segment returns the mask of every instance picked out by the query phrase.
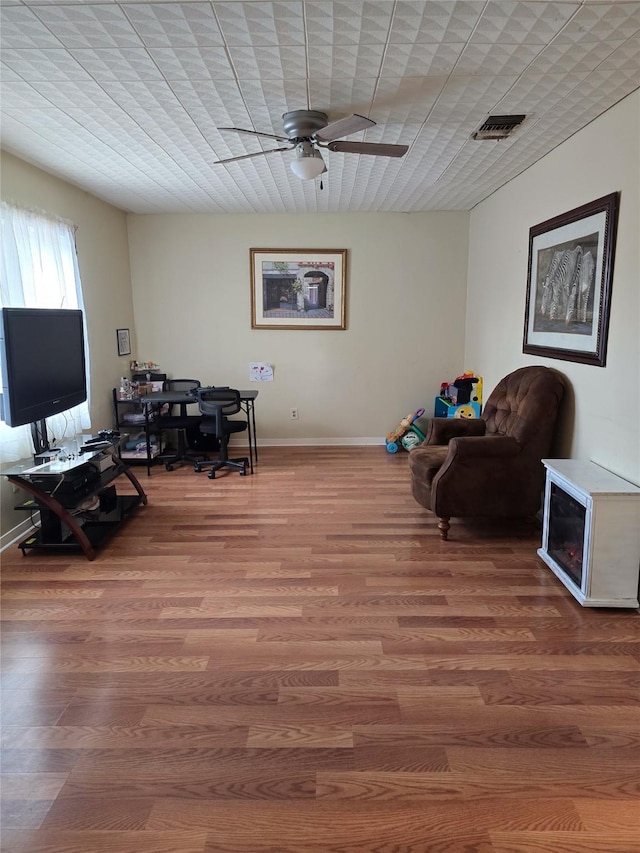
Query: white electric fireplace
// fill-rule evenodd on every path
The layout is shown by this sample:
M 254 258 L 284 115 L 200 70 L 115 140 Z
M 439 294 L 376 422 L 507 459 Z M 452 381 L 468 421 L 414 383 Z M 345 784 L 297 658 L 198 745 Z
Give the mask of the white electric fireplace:
M 546 477 L 542 547 L 537 552 L 559 579 L 583 606 L 637 608 L 640 567 L 640 488 L 592 462 L 564 459 L 545 459 Z

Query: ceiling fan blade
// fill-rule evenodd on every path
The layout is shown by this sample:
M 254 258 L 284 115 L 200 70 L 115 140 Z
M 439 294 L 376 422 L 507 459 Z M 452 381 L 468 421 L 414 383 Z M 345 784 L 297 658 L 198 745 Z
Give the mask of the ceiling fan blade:
M 232 127 L 222 127 L 217 130 L 224 131 L 232 131 L 238 133 L 250 135 L 270 138 L 279 141 L 288 141 L 288 137 L 245 129 Z
M 325 142 L 329 142 L 376 125 L 374 120 L 355 114 L 346 117 L 330 123 L 315 133 L 315 138 L 320 141 Z
M 266 150 L 262 150 L 257 152 L 224 159 L 218 161 L 214 161 L 213 165 L 224 164 L 267 154 L 277 152 L 283 152 L 291 150 L 291 146 Z
M 352 153 L 393 157 L 401 157 L 405 155 L 408 150 L 408 146 L 404 145 L 376 143 L 340 141 L 329 142 L 327 148 L 330 150 L 345 153 Z

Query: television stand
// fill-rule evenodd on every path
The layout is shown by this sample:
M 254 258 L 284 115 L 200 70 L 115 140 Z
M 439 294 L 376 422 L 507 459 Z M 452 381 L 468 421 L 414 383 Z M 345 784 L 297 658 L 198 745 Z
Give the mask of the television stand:
M 94 560 L 97 551 L 120 526 L 138 505 L 147 503 L 147 497 L 135 475 L 116 453 L 121 439 L 117 439 L 111 446 L 82 454 L 76 459 L 55 461 L 36 466 L 28 461 L 7 466 L 1 472 L 11 483 L 33 496 L 14 508 L 25 511 L 40 511 L 40 527 L 18 544 L 24 556 L 29 549 L 82 551 L 88 560 Z M 136 495 L 118 495 L 113 482 L 124 475 L 134 487 Z

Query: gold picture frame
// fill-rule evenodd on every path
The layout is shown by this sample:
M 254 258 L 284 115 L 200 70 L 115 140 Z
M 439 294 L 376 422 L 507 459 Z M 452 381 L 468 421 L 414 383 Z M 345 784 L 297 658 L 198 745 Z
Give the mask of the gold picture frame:
M 252 329 L 311 330 L 346 330 L 346 283 L 347 249 L 264 249 L 251 248 L 250 253 L 251 293 L 251 325 Z

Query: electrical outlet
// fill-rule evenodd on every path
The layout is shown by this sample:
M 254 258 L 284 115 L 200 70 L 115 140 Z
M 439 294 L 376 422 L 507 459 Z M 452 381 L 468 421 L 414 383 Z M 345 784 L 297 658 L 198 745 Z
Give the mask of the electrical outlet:
M 290 411 L 290 417 L 293 421 L 294 420 L 298 419 L 299 416 L 297 408 L 291 408 Z

